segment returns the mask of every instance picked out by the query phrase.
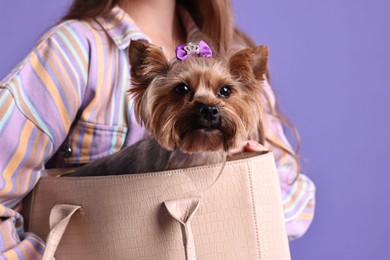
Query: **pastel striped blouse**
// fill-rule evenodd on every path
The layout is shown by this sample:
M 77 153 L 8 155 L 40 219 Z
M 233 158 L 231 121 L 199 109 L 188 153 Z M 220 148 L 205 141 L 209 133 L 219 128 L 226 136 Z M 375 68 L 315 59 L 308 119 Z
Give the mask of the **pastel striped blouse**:
M 108 17 L 87 21 L 70 20 L 60 23 L 43 36 L 31 52 L 0 84 L 0 245 L 1 259 L 40 259 L 45 246 L 40 237 L 23 231 L 23 219 L 21 215 L 22 199 L 35 185 L 47 167 L 64 167 L 87 162 L 113 153 L 141 139 L 145 134 L 143 129 L 136 123 L 133 112 L 132 101 L 127 98 L 126 91 L 130 86 L 127 49 L 131 40 L 140 39 L 151 40 L 143 34 L 130 17 L 120 7 L 115 7 Z M 269 145 L 275 154 L 280 180 L 287 229 L 290 238 L 300 237 L 307 229 L 313 219 L 315 186 L 303 173 L 295 183 L 296 165 L 291 156 Z M 280 121 L 267 112 L 264 116 L 267 137 L 291 150 L 291 147 L 285 137 Z M 181 18 L 186 29 L 189 40 L 200 33 L 187 12 L 181 11 Z M 274 99 L 270 85 L 265 85 L 273 105 Z

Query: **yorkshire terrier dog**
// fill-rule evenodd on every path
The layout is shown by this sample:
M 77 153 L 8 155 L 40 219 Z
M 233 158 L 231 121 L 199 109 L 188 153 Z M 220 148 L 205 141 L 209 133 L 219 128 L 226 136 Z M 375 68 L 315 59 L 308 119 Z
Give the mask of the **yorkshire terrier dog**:
M 161 49 L 156 46 L 139 41 L 132 41 L 129 48 L 129 56 L 131 67 L 131 78 L 133 86 L 130 92 L 134 101 L 137 120 L 147 129 L 148 137 L 114 154 L 87 164 L 77 169 L 68 176 L 89 176 L 126 174 L 161 171 L 223 162 L 229 150 L 236 147 L 250 137 L 258 140 L 263 144 L 264 138 L 261 119 L 262 109 L 262 82 L 265 78 L 267 68 L 268 50 L 266 46 L 259 46 L 252 48 L 244 48 L 233 54 L 215 55 L 204 41 L 179 46 L 176 50 L 177 59 L 169 61 Z

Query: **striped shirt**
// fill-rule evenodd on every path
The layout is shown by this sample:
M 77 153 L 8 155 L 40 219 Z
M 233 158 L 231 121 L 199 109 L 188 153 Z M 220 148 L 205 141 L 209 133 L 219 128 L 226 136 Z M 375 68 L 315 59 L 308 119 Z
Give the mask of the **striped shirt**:
M 144 137 L 145 131 L 135 120 L 132 103 L 125 91 L 130 87 L 129 64 L 127 50 L 131 40 L 143 39 L 151 42 L 149 38 L 137 27 L 132 19 L 119 7 L 114 7 L 109 16 L 86 21 L 71 20 L 60 23 L 44 35 L 31 52 L 0 84 L 0 142 L 2 148 L 0 154 L 0 243 L 1 259 L 40 259 L 45 245 L 41 238 L 23 231 L 23 219 L 21 215 L 22 199 L 35 185 L 47 167 L 67 167 L 104 157 L 132 144 Z M 274 152 L 280 180 L 287 230 L 290 238 L 299 237 L 307 230 L 313 218 L 315 188 L 312 182 L 301 173 L 297 181 L 293 182 L 297 169 L 294 159 L 288 154 L 268 144 L 269 148 Z M 264 118 L 266 136 L 274 142 L 291 149 L 285 137 L 280 121 L 269 113 L 265 113 Z M 188 13 L 182 10 L 181 17 L 186 29 L 189 42 L 200 33 Z M 275 106 L 273 92 L 267 83 L 265 87 L 270 97 L 271 103 Z

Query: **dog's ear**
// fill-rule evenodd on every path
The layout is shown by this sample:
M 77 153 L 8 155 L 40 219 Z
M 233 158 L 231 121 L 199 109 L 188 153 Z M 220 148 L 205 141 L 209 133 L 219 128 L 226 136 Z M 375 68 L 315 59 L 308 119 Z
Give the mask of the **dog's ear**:
M 134 108 L 137 121 L 141 124 L 148 125 L 148 110 L 143 107 L 145 94 L 148 88 L 148 87 L 155 78 L 160 75 L 162 76 L 166 75 L 169 69 L 169 62 L 162 50 L 155 46 L 141 41 L 131 41 L 128 52 L 131 69 L 130 68 L 132 86 L 129 90 L 129 93 L 132 97 L 134 101 Z
M 232 55 L 229 60 L 230 73 L 238 79 L 242 81 L 248 82 L 254 77 L 258 81 L 264 80 L 264 75 L 267 71 L 268 53 L 268 47 L 263 45 L 252 48 L 245 48 Z
M 146 43 L 142 41 L 131 41 L 129 48 L 129 58 L 131 69 L 131 77 L 132 81 L 138 85 L 143 85 L 147 87 L 156 76 L 161 75 L 165 75 L 169 68 L 169 62 L 161 49 L 154 45 Z

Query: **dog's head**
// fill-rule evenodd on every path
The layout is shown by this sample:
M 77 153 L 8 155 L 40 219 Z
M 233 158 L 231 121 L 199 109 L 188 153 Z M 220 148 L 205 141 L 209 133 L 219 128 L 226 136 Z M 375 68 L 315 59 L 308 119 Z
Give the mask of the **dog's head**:
M 254 131 L 260 131 L 261 140 L 263 136 L 261 120 L 262 108 L 261 96 L 263 80 L 267 65 L 268 49 L 264 46 L 243 49 L 231 55 L 208 57 L 193 57 L 183 60 L 175 60 L 170 62 L 158 47 L 138 41 L 132 41 L 129 48 L 129 55 L 131 67 L 131 78 L 133 86 L 130 91 L 133 96 L 137 120 L 146 127 L 149 134 L 154 137 L 161 146 L 169 150 L 179 150 L 185 153 L 196 153 L 206 151 L 228 150 L 235 147 L 242 141 L 247 139 L 249 134 Z

